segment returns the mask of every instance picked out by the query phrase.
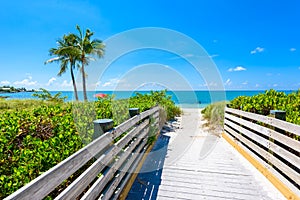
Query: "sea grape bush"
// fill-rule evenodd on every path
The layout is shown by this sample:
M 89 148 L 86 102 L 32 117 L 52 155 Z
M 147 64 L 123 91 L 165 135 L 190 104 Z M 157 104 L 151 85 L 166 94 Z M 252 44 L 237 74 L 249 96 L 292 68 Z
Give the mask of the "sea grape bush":
M 240 109 L 244 111 L 256 113 L 256 114 L 269 115 L 271 110 L 281 110 L 286 111 L 286 120 L 289 122 L 300 125 L 300 88 L 298 91 L 288 94 L 271 89 L 266 91 L 265 92 L 251 97 L 245 96 L 240 96 L 236 98 L 230 102 L 230 107 L 237 109 Z
M 167 115 L 167 119 L 170 120 L 177 116 L 181 115 L 181 111 L 179 107 L 177 107 L 171 99 L 171 96 L 166 94 L 166 90 L 161 90 L 163 91 L 157 91 L 153 92 L 153 91 L 149 94 L 144 94 L 144 95 L 137 93 L 136 96 L 132 97 L 129 99 L 129 103 L 130 107 L 139 107 L 141 112 L 150 108 L 156 105 L 159 105 L 166 111 Z
M 54 106 L 49 106 L 43 105 L 31 111 L 24 110 L 22 111 L 17 111 L 3 112 L 0 121 L 1 130 L 0 141 L 0 188 L 1 186 L 0 199 L 8 195 L 58 163 L 82 147 L 82 143 L 80 138 L 75 129 L 74 124 L 70 110 L 70 106 L 63 107 L 58 104 Z
M 112 118 L 116 126 L 129 118 L 128 107 L 139 107 L 141 112 L 154 106 L 159 105 L 164 108 L 167 112 L 169 119 L 174 117 L 180 114 L 180 109 L 172 102 L 170 97 L 166 95 L 166 91 L 162 91 L 144 95 L 138 94 L 130 99 L 116 100 L 111 96 L 100 98 L 94 102 L 72 102 L 67 103 L 59 102 L 51 102 L 35 100 L 39 103 L 32 102 L 29 104 L 25 104 L 19 101 L 22 105 L 22 109 L 18 109 L 17 102 L 14 100 L 14 108 L 8 104 L 0 110 L 1 117 L 0 122 L 0 199 L 4 198 L 49 169 L 80 149 L 85 145 L 91 142 L 93 134 L 93 122 L 95 119 Z M 23 105 L 33 105 L 27 108 Z

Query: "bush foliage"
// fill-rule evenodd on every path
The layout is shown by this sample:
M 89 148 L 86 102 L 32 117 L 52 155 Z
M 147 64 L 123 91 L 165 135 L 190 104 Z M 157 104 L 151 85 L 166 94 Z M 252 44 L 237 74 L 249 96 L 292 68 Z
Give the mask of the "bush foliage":
M 258 114 L 266 115 L 270 115 L 270 110 L 281 110 L 286 111 L 286 120 L 291 123 L 298 124 L 300 125 L 300 90 L 288 94 L 271 89 L 266 91 L 265 92 L 251 97 L 245 96 L 240 96 L 236 98 L 230 102 L 230 107 L 237 109 L 241 109 L 241 110 Z
M 65 103 L 58 101 L 51 102 L 38 100 L 4 100 L 0 102 L 0 115 L 1 113 L 0 124 L 1 129 L 0 136 L 0 187 L 2 188 L 0 194 L 0 199 L 4 198 L 69 156 L 77 151 L 92 140 L 93 132 L 93 119 L 110 118 L 114 120 L 115 126 L 129 118 L 128 107 L 137 107 L 142 112 L 158 104 L 165 109 L 169 119 L 181 114 L 180 110 L 166 94 L 166 90 L 143 95 L 139 94 L 129 99 L 119 100 L 115 100 L 110 96 L 104 98 L 100 98 L 94 102 L 74 102 Z
M 287 94 L 283 92 L 276 91 L 271 89 L 257 95 L 251 96 L 240 96 L 227 103 L 231 108 L 238 109 L 245 111 L 263 115 L 269 115 L 271 110 L 281 110 L 286 111 L 286 121 L 296 124 L 300 125 L 300 90 Z M 208 120 L 210 125 L 212 128 L 219 127 L 223 127 L 224 116 L 224 112 L 225 102 L 219 102 L 208 105 L 205 109 L 202 110 L 203 117 Z

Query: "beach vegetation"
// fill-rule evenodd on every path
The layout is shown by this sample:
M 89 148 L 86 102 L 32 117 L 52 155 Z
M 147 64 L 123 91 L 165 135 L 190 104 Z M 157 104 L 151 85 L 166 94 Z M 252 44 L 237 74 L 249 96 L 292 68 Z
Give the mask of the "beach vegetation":
M 148 94 L 144 94 L 136 93 L 136 95 L 130 98 L 129 103 L 130 107 L 136 107 L 140 108 L 141 111 L 143 111 L 157 105 L 160 105 L 166 112 L 167 120 L 171 120 L 175 118 L 176 116 L 180 116 L 182 113 L 181 109 L 177 106 L 174 103 L 171 99 L 171 96 L 166 94 L 167 90 L 162 90 L 160 91 L 152 91 Z
M 207 124 L 210 130 L 211 131 L 215 131 L 213 132 L 220 133 L 222 129 L 223 131 L 224 121 L 224 112 L 225 106 L 227 102 L 223 101 L 221 102 L 219 102 L 213 103 L 204 108 L 201 112 L 203 116 L 203 118 L 207 120 L 208 122 Z
M 229 103 L 231 108 L 239 109 L 245 111 L 263 115 L 268 116 L 271 110 L 282 110 L 286 112 L 286 121 L 292 123 L 300 125 L 300 90 L 292 92 L 288 94 L 284 92 L 278 91 L 271 89 L 259 94 L 252 96 L 240 96 L 236 98 Z
M 0 100 L 0 128 L 0 185 L 1 189 L 0 194 L 0 199 L 4 198 L 74 153 L 93 140 L 93 122 L 95 119 L 110 118 L 114 120 L 115 126 L 129 119 L 128 107 L 133 107 L 140 108 L 141 112 L 158 105 L 165 109 L 169 115 L 165 118 L 171 118 L 180 114 L 180 110 L 171 100 L 167 95 L 165 91 L 160 91 L 147 94 L 137 94 L 129 99 L 115 100 L 113 96 L 107 96 L 103 98 L 99 98 L 94 102 L 74 102 L 52 101 L 50 97 L 43 100 Z M 67 186 L 70 180 L 68 180 L 58 187 L 50 196 L 53 197 L 60 191 Z M 153 129 L 150 136 L 149 143 L 153 142 L 156 139 L 153 133 L 157 131 Z M 80 174 L 79 172 L 70 178 L 73 180 Z
M 286 112 L 286 121 L 292 123 L 300 125 L 300 90 L 292 92 L 288 94 L 284 92 L 271 89 L 262 93 L 252 96 L 239 96 L 229 102 L 222 102 L 212 103 L 202 110 L 203 117 L 208 120 L 207 124 L 210 128 L 219 130 L 222 129 L 224 122 L 224 108 L 226 104 L 231 108 L 237 109 L 267 116 L 270 116 L 270 110 L 281 110 Z
M 47 90 L 43 88 L 40 88 L 40 91 L 36 91 L 32 96 L 36 97 L 42 100 L 53 101 L 58 102 L 62 102 L 60 103 L 64 102 L 67 97 L 65 96 L 62 97 L 62 92 L 59 92 L 53 95 L 51 95 L 51 93 Z

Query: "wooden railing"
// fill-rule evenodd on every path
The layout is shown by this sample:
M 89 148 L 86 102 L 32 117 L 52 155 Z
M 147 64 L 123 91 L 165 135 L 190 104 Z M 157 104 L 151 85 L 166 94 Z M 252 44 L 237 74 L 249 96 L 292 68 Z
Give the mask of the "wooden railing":
M 291 190 L 299 195 L 300 177 L 300 132 L 300 126 L 293 124 L 274 118 L 229 108 L 225 108 L 225 113 L 224 126 L 225 134 L 232 138 L 236 143 L 252 155 L 265 167 L 269 170 L 281 181 L 291 189 Z
M 158 126 L 159 120 L 159 108 L 155 107 L 131 118 L 110 131 L 105 133 L 89 144 L 40 176 L 35 179 L 6 198 L 7 199 L 42 199 L 58 187 L 62 183 L 75 173 L 88 162 L 95 161 L 85 170 L 65 189 L 54 199 L 75 199 L 79 197 L 82 199 L 95 199 L 101 196 L 104 199 L 117 199 L 130 176 L 130 172 L 134 172 L 147 147 L 147 137 L 151 126 Z M 150 124 L 150 118 L 154 119 L 154 123 Z M 114 141 L 117 137 L 119 139 L 115 144 Z M 128 133 L 123 136 L 125 132 Z

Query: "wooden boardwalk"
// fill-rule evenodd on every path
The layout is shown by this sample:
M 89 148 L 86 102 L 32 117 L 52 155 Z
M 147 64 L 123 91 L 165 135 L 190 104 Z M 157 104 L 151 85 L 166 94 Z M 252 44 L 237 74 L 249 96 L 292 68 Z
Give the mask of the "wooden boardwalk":
M 68 178 L 80 171 L 78 177 L 57 195 L 55 199 L 124 199 L 133 200 L 140 199 L 144 200 L 153 199 L 192 199 L 196 200 L 203 199 L 286 199 L 300 199 L 300 178 L 299 174 L 300 158 L 300 142 L 292 137 L 300 137 L 300 126 L 277 119 L 246 112 L 225 107 L 225 121 L 223 138 L 212 134 L 205 130 L 199 109 L 184 109 L 184 115 L 176 121 L 172 122 L 162 130 L 158 139 L 151 150 L 148 140 L 149 131 L 159 128 L 159 122 L 160 111 L 159 107 L 155 107 L 131 118 L 114 128 L 106 132 L 77 152 L 55 166 L 9 196 L 5 199 L 43 199 Z M 79 170 L 88 163 L 92 164 L 83 172 Z M 248 154 L 249 149 L 256 152 L 255 157 Z M 268 177 L 268 181 L 251 163 Z M 140 172 L 135 175 L 136 170 Z
M 191 109 L 185 109 L 181 122 L 182 129 L 178 129 L 174 132 L 169 132 L 164 135 L 164 141 L 168 137 L 166 151 L 165 159 L 158 156 L 147 159 L 144 165 L 157 165 L 157 172 L 151 174 L 154 176 L 143 176 L 142 173 L 138 175 L 138 181 L 136 181 L 128 195 L 127 199 L 196 199 L 194 200 L 204 199 L 285 199 L 283 195 L 261 174 L 230 145 L 222 138 L 212 135 L 207 134 L 201 127 L 199 110 Z M 137 186 L 142 182 L 147 186 L 141 187 Z M 137 190 L 142 190 L 138 194 Z M 158 177 L 154 178 L 155 174 Z

